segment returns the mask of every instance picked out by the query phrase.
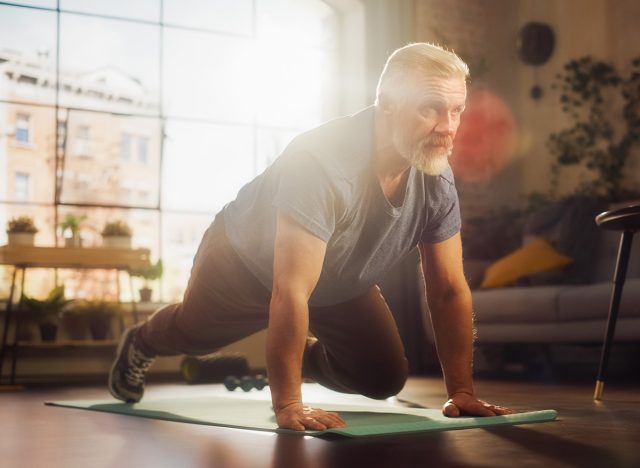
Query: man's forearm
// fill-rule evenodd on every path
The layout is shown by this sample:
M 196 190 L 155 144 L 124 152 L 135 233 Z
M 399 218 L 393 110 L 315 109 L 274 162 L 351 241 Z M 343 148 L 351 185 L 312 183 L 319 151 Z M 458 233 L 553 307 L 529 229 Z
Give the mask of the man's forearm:
M 468 289 L 446 295 L 442 295 L 440 299 L 429 301 L 429 304 L 439 359 L 442 367 L 447 391 L 449 396 L 461 392 L 473 394 L 472 371 L 473 336 L 473 323 L 471 299 L 471 295 Z
M 274 409 L 278 410 L 296 402 L 301 402 L 301 374 L 302 360 L 308 329 L 308 306 L 304 297 L 282 297 L 275 294 L 270 303 L 267 343 L 267 367 Z

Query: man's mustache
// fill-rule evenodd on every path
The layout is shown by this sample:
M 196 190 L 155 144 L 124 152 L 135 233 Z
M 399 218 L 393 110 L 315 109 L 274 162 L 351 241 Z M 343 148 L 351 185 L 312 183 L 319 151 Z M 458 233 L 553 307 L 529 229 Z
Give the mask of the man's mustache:
M 451 148 L 453 145 L 453 140 L 451 137 L 437 136 L 430 136 L 424 143 L 428 146 L 443 146 L 447 148 Z

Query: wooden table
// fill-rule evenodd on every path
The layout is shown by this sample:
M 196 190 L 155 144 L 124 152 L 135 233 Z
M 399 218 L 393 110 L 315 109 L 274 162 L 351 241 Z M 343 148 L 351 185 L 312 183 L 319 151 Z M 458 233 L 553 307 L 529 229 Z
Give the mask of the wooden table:
M 18 344 L 17 336 L 22 305 L 22 295 L 27 268 L 83 269 L 107 269 L 127 272 L 131 291 L 131 302 L 134 321 L 138 321 L 131 275 L 131 271 L 148 267 L 150 263 L 150 253 L 148 249 L 79 248 L 23 246 L 5 245 L 0 247 L 0 265 L 10 265 L 14 266 L 9 296 L 5 312 L 4 328 L 0 353 L 0 385 L 3 377 L 2 372 L 6 350 L 12 348 L 12 366 L 9 385 L 13 385 L 15 381 L 16 359 Z M 18 311 L 13 343 L 8 344 L 8 333 L 11 323 L 17 274 L 18 270 L 22 270 L 20 299 L 18 299 Z M 118 300 L 120 300 L 120 287 L 118 278 Z

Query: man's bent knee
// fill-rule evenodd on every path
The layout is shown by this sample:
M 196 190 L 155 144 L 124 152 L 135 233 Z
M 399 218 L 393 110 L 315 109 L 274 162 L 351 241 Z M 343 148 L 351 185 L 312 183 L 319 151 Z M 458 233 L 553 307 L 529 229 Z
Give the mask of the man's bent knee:
M 359 393 L 369 398 L 381 400 L 397 395 L 401 391 L 405 384 L 408 377 L 408 361 L 404 357 L 398 366 L 383 373 L 379 372 L 372 376 L 362 383 L 362 387 L 359 389 Z

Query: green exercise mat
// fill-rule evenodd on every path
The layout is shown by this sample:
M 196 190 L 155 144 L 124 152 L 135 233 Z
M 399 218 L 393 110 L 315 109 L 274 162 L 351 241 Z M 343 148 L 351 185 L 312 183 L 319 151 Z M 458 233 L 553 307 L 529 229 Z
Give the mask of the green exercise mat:
M 349 437 L 376 436 L 384 435 L 436 431 L 543 422 L 554 420 L 558 413 L 554 410 L 547 410 L 492 417 L 471 417 L 449 418 L 443 416 L 440 409 L 414 408 L 381 405 L 376 402 L 370 405 L 336 404 L 322 403 L 309 405 L 320 407 L 326 410 L 338 412 L 347 423 L 347 427 L 320 431 L 297 432 L 278 428 L 269 400 L 245 398 L 230 396 L 215 395 L 164 399 L 147 399 L 135 404 L 120 403 L 113 400 L 80 400 L 47 402 L 46 404 L 55 406 L 84 409 L 171 421 L 236 428 L 284 433 L 296 433 L 305 435 L 322 436 L 331 434 Z

